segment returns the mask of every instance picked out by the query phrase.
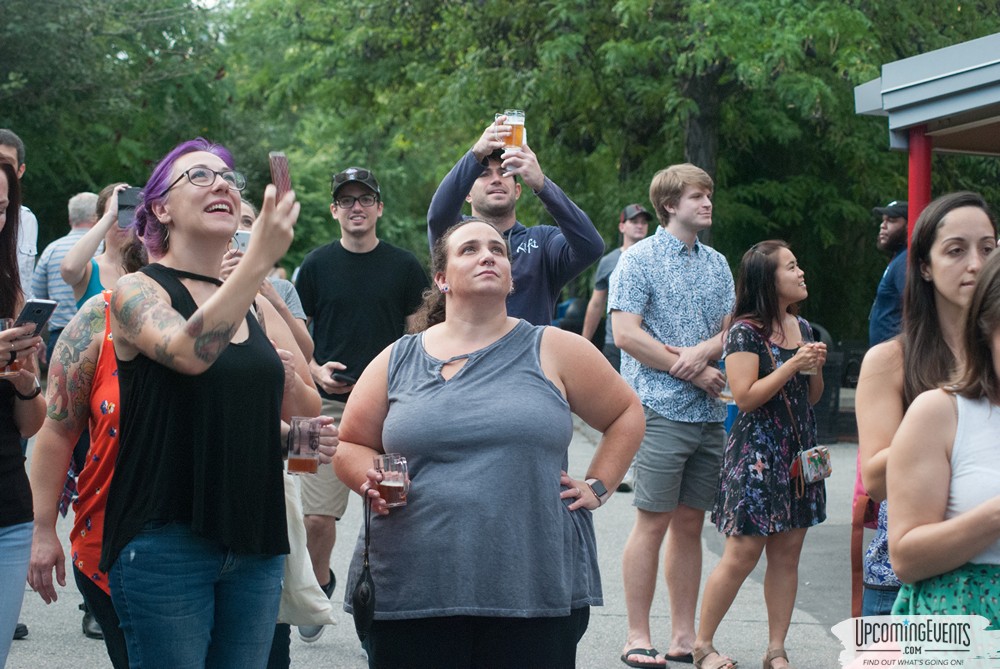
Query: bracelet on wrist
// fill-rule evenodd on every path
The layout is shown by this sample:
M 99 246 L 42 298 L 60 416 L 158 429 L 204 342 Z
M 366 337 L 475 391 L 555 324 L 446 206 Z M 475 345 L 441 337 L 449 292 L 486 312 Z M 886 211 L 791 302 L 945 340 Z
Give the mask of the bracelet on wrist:
M 15 386 L 14 391 L 16 397 L 21 400 L 26 401 L 31 400 L 38 396 L 41 392 L 40 384 L 37 375 L 34 379 L 34 387 L 32 391 L 26 394 L 22 394 Z

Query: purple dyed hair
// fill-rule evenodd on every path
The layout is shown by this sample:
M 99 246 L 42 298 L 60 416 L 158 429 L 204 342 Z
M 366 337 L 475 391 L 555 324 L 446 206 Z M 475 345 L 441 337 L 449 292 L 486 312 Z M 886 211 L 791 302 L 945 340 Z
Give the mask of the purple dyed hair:
M 199 137 L 179 144 L 163 157 L 154 169 L 142 192 L 142 201 L 136 209 L 134 218 L 137 234 L 142 238 L 151 259 L 157 259 L 163 256 L 169 248 L 166 227 L 153 215 L 151 208 L 154 204 L 164 201 L 168 195 L 164 192 L 172 180 L 172 169 L 177 159 L 189 153 L 201 151 L 210 153 L 220 158 L 230 169 L 234 169 L 234 160 L 230 151 L 222 145 L 213 143 L 203 138 Z

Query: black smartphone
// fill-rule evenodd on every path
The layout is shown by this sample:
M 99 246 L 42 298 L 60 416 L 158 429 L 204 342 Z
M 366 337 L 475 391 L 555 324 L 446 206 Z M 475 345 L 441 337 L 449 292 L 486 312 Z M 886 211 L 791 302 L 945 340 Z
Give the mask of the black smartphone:
M 119 228 L 124 229 L 130 226 L 133 222 L 135 209 L 140 205 L 142 189 L 134 187 L 129 187 L 118 193 L 118 201 L 117 224 Z
M 22 310 L 15 320 L 14 326 L 19 327 L 31 323 L 36 326 L 32 334 L 27 336 L 39 336 L 58 304 L 56 301 L 44 299 L 31 299 L 26 302 Z
M 272 182 L 277 188 L 276 200 L 280 200 L 291 188 L 289 171 L 287 158 L 283 152 L 269 152 L 269 159 Z
M 351 385 L 355 385 L 358 380 L 351 376 L 341 372 L 334 372 L 331 377 L 336 381 L 346 384 Z

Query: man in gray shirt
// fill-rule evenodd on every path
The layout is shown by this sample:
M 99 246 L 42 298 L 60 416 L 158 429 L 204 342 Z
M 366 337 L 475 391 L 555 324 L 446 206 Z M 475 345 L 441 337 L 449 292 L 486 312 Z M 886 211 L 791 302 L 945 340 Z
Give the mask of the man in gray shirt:
M 606 313 L 608 294 L 608 283 L 611 274 L 617 265 L 622 253 L 635 243 L 645 238 L 648 231 L 648 225 L 652 218 L 651 214 L 640 204 L 630 204 L 622 210 L 618 227 L 622 241 L 621 246 L 606 254 L 600 261 L 594 276 L 593 294 L 588 304 L 581 335 L 588 340 L 593 338 L 601 320 Z M 620 372 L 621 352 L 614 342 L 611 318 L 606 323 L 603 353 L 616 370 Z

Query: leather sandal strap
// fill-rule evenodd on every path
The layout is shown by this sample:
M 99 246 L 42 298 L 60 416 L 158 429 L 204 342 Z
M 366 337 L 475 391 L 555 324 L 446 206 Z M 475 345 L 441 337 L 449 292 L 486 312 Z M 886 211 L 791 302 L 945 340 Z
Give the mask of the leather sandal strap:
M 768 649 L 765 658 L 765 662 L 770 663 L 773 659 L 777 659 L 779 658 L 783 659 L 788 660 L 788 657 L 784 648 L 777 648 L 773 649 Z

